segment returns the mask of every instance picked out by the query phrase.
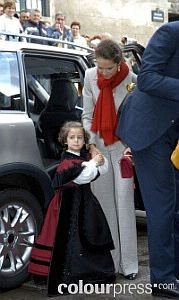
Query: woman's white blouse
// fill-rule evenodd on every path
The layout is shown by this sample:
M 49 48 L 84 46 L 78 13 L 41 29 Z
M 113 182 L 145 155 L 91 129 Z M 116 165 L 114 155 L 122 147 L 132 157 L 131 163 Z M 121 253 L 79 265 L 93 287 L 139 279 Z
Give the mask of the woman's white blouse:
M 10 33 L 18 34 L 24 31 L 19 20 L 15 17 L 9 17 L 8 15 L 4 14 L 1 16 L 0 17 L 0 31 Z M 5 40 L 6 38 L 6 36 L 1 34 L 0 39 Z

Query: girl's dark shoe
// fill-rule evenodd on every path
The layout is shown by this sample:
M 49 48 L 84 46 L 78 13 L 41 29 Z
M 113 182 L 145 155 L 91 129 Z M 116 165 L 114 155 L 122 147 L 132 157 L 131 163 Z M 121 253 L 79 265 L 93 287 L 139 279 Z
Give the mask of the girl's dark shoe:
M 137 273 L 132 273 L 128 275 L 123 276 L 126 278 L 124 279 L 131 280 L 135 280 L 137 276 Z

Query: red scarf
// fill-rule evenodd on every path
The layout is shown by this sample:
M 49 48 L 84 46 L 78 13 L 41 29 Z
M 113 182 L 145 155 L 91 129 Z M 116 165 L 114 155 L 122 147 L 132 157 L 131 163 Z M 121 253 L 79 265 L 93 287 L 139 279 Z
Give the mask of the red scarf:
M 96 133 L 99 132 L 100 137 L 103 138 L 105 145 L 109 145 L 114 143 L 115 141 L 119 140 L 117 136 L 115 136 L 115 132 L 117 120 L 117 115 L 115 107 L 113 93 L 113 89 L 117 86 L 125 79 L 129 72 L 129 68 L 125 62 L 122 62 L 120 66 L 120 71 L 116 73 L 113 77 L 109 79 L 105 79 L 103 75 L 98 73 L 98 78 L 97 83 L 100 90 L 100 91 L 96 104 L 93 116 L 92 127 L 91 125 L 91 130 Z

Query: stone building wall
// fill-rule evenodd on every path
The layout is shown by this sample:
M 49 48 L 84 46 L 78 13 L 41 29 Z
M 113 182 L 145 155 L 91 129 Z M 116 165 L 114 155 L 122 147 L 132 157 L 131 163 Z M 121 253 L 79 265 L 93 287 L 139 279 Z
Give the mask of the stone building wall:
M 143 0 L 105 0 L 101 1 L 95 0 L 52 0 L 51 6 L 52 10 L 52 17 L 54 16 L 55 12 L 62 11 L 67 15 L 66 24 L 70 25 L 71 21 L 77 20 L 81 22 L 81 33 L 90 35 L 90 36 L 104 32 L 110 32 L 116 40 L 120 41 L 122 35 L 127 35 L 136 39 L 145 46 L 150 37 L 157 28 L 163 24 L 163 22 L 152 22 L 151 17 L 151 11 L 157 8 L 164 12 L 164 22 L 168 22 L 168 7 L 169 5 L 168 0 L 149 0 L 151 1 Z

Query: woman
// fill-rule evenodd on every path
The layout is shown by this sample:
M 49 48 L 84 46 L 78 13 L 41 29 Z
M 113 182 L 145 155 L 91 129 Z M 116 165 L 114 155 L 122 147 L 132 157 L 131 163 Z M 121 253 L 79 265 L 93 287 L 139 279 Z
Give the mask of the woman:
M 72 40 L 74 44 L 82 46 L 87 47 L 87 42 L 86 38 L 83 37 L 80 32 L 81 26 L 80 22 L 76 21 L 74 21 L 72 22 L 70 27 L 71 27 L 72 36 Z M 79 47 L 72 46 L 72 48 L 82 51 L 84 51 L 84 49 Z
M 4 14 L 0 16 L 0 31 L 5 32 L 11 34 L 9 33 L 15 34 L 19 34 L 23 32 L 23 29 L 20 22 L 18 18 L 14 16 L 16 11 L 16 6 L 14 1 L 7 1 L 4 3 L 3 10 Z M 1 40 L 18 41 L 19 39 L 18 37 L 11 35 L 1 35 L 0 38 Z M 21 39 L 24 41 L 25 41 L 25 39 Z
M 135 279 L 138 272 L 137 245 L 136 224 L 135 215 L 133 178 L 122 178 L 119 167 L 119 162 L 125 151 L 125 147 L 119 139 L 114 135 L 115 131 L 118 108 L 128 92 L 126 86 L 133 81 L 136 81 L 136 75 L 130 72 L 128 66 L 124 61 L 122 55 L 122 51 L 117 43 L 110 39 L 107 39 L 100 42 L 95 50 L 96 62 L 97 66 L 86 71 L 83 92 L 83 99 L 84 109 L 82 117 L 84 127 L 90 134 L 90 150 L 92 157 L 101 152 L 109 161 L 109 172 L 96 180 L 92 185 L 92 190 L 97 197 L 106 215 L 111 231 L 115 247 L 112 253 L 115 266 L 115 272 L 123 274 L 128 279 Z

